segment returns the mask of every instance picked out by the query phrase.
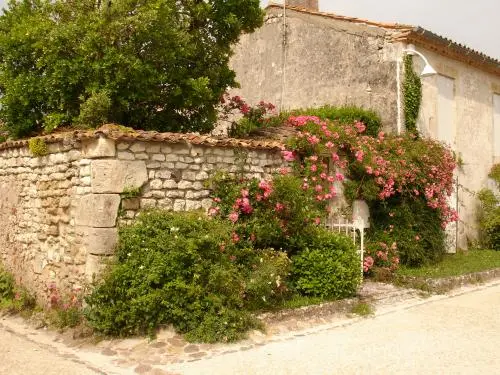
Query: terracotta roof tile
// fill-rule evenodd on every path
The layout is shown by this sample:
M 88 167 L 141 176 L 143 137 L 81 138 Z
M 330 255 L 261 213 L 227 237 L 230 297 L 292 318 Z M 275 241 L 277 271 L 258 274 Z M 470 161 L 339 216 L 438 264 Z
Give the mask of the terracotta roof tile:
M 281 150 L 284 146 L 282 142 L 274 140 L 267 140 L 224 138 L 215 137 L 193 133 L 161 133 L 153 131 L 144 131 L 140 130 L 134 131 L 125 131 L 112 128 L 106 126 L 92 131 L 71 131 L 48 135 L 40 137 L 48 144 L 56 143 L 66 141 L 78 141 L 91 139 L 100 137 L 104 137 L 118 141 L 127 141 L 162 142 L 175 144 L 179 143 L 215 147 L 237 147 L 251 149 Z M 28 144 L 28 140 L 25 139 L 0 143 L 0 150 L 26 147 Z

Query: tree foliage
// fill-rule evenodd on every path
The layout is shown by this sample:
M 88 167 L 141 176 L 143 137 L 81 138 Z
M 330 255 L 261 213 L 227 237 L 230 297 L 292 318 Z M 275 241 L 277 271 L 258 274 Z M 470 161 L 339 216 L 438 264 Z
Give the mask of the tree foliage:
M 263 14 L 258 0 L 79 0 L 11 0 L 0 20 L 0 117 L 13 137 L 18 137 L 75 123 L 94 127 L 105 122 L 114 122 L 133 127 L 166 131 L 211 131 L 216 117 L 216 106 L 225 89 L 236 85 L 234 72 L 228 67 L 232 44 L 236 42 L 242 32 L 251 32 L 262 24 Z

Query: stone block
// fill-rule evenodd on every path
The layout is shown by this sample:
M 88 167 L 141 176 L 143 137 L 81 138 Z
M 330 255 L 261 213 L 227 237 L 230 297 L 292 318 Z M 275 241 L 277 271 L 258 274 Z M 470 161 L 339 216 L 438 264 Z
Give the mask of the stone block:
M 117 154 L 118 159 L 123 160 L 134 160 L 135 158 L 134 154 L 130 152 L 126 151 L 122 152 L 118 152 L 118 156 Z
M 146 153 L 139 153 L 135 154 L 135 159 L 138 160 L 147 160 L 149 159 L 149 155 Z
M 172 209 L 173 205 L 173 201 L 170 199 L 166 198 L 158 201 L 158 207 L 165 209 Z
M 120 151 L 127 150 L 129 148 L 130 144 L 125 142 L 121 142 L 117 144 L 117 149 Z
M 179 211 L 184 211 L 186 207 L 186 202 L 187 201 L 178 199 L 179 200 L 175 200 L 173 207 L 173 210 L 178 212 Z
M 153 154 L 151 158 L 151 160 L 156 161 L 165 161 L 166 159 L 166 158 L 164 154 Z
M 178 189 L 188 189 L 194 186 L 192 182 L 183 180 L 178 183 Z
M 120 201 L 120 196 L 117 194 L 86 194 L 88 195 L 81 196 L 77 205 L 76 214 L 76 225 L 100 228 L 115 227 Z
M 152 208 L 156 207 L 156 200 L 154 199 L 142 199 L 141 198 L 140 203 L 141 208 Z
M 93 193 L 121 193 L 127 188 L 141 188 L 148 179 L 146 165 L 144 161 L 103 160 L 94 160 L 91 164 L 91 184 Z
M 118 242 L 118 232 L 117 228 L 97 228 L 85 227 L 82 228 L 83 238 L 83 244 L 86 248 L 87 254 L 100 255 L 111 255 L 114 253 L 116 246 Z
M 116 153 L 116 148 L 115 141 L 104 137 L 99 137 L 99 138 L 84 142 L 82 149 L 82 156 L 85 158 L 93 158 L 110 157 L 114 157 Z
M 105 268 L 107 264 L 108 258 L 104 256 L 95 255 L 91 254 L 87 254 L 85 264 L 85 274 L 87 282 L 91 282 L 100 277 Z
M 129 147 L 129 150 L 135 153 L 142 152 L 144 152 L 146 149 L 146 145 L 142 142 L 137 142 L 133 144 Z
M 177 182 L 173 180 L 165 180 L 163 184 L 163 188 L 170 189 L 176 189 L 177 187 Z
M 165 179 L 170 179 L 172 175 L 171 171 L 167 170 L 160 170 L 156 172 L 155 176 L 156 178 Z
M 140 199 L 138 198 L 129 198 L 127 199 L 123 199 L 122 202 L 122 208 L 125 210 L 136 210 L 140 208 Z
M 162 188 L 163 182 L 163 181 L 159 179 L 155 179 L 150 181 L 149 185 L 151 189 L 158 190 Z

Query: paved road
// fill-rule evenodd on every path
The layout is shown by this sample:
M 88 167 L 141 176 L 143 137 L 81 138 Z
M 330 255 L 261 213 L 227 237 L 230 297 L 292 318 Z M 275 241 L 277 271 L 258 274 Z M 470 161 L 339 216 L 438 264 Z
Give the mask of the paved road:
M 180 365 L 170 368 L 182 374 L 257 375 L 351 374 L 500 374 L 500 284 L 474 292 L 367 319 L 351 325 L 296 338 L 289 341 L 272 343 L 258 348 L 224 355 L 210 359 Z
M 70 357 L 58 354 L 48 347 L 35 343 L 21 335 L 10 332 L 0 327 L 0 374 L 5 375 L 87 375 L 102 374 L 102 372 L 97 372 L 85 365 L 77 362 Z

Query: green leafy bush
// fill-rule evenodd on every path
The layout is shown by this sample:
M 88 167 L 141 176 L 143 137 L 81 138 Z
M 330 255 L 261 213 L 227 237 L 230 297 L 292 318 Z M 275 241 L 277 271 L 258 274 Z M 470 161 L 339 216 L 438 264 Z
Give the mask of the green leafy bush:
M 146 332 L 152 335 L 160 325 L 171 324 L 180 332 L 185 333 L 190 340 L 210 342 L 219 341 L 232 341 L 243 337 L 248 329 L 260 327 L 258 323 L 249 313 L 250 309 L 263 303 L 271 303 L 273 298 L 279 298 L 287 289 L 284 281 L 288 272 L 286 255 L 271 250 L 261 251 L 235 246 L 232 236 L 232 228 L 227 223 L 208 218 L 200 213 L 171 213 L 159 211 L 143 212 L 134 224 L 121 229 L 116 262 L 86 300 L 88 304 L 85 314 L 91 326 L 101 333 L 112 335 L 131 335 Z
M 4 269 L 0 267 L 0 310 L 4 310 L 10 313 L 29 312 L 35 308 L 36 304 L 35 298 L 25 289 L 17 285 L 12 275 Z
M 302 188 L 303 182 L 301 178 L 291 174 L 275 176 L 272 180 L 247 179 L 223 174 L 218 174 L 212 178 L 211 183 L 212 193 L 216 206 L 210 210 L 213 215 L 231 220 L 234 224 L 234 230 L 240 240 L 248 246 L 259 248 L 269 248 L 282 249 L 291 254 L 298 251 L 311 241 L 316 226 L 326 215 L 326 205 L 324 201 L 317 201 L 313 192 Z
M 381 117 L 374 111 L 354 106 L 348 106 L 338 107 L 327 105 L 322 107 L 296 110 L 291 111 L 288 115 L 301 115 L 316 116 L 321 119 L 328 120 L 337 121 L 341 124 L 352 124 L 358 121 L 364 123 L 366 127 L 365 134 L 371 136 L 376 137 L 381 129 Z
M 2 268 L 0 268 L 0 299 L 13 299 L 15 294 L 15 284 L 14 279 L 11 274 L 7 272 Z
M 368 238 L 369 242 L 367 255 L 371 255 L 377 264 L 388 268 L 392 264 L 384 264 L 385 254 L 380 252 L 380 244 L 385 244 L 387 249 L 396 244 L 400 263 L 405 265 L 415 267 L 440 261 L 446 250 L 445 234 L 442 227 L 441 217 L 437 211 L 429 207 L 422 198 L 403 198 L 399 197 L 382 202 L 370 202 L 371 227 L 368 232 Z
M 294 288 L 302 294 L 327 298 L 344 298 L 354 295 L 361 280 L 360 259 L 355 246 L 351 239 L 324 229 L 318 228 L 314 237 L 310 244 L 298 254 L 292 257 L 292 269 L 291 278 Z
M 220 98 L 227 88 L 236 86 L 235 75 L 228 65 L 232 46 L 243 32 L 251 32 L 263 23 L 263 13 L 258 0 L 223 1 L 217 0 L 195 1 L 158 0 L 140 1 L 117 0 L 109 1 L 81 0 L 77 1 L 49 0 L 10 1 L 0 17 L 0 116 L 12 137 L 20 137 L 56 128 L 64 122 L 95 126 L 105 122 L 164 131 L 192 131 L 209 132 L 214 125 Z
M 500 200 L 490 189 L 482 189 L 479 194 L 478 197 L 480 201 L 479 222 L 480 232 L 480 237 L 483 247 L 494 250 L 500 250 Z

